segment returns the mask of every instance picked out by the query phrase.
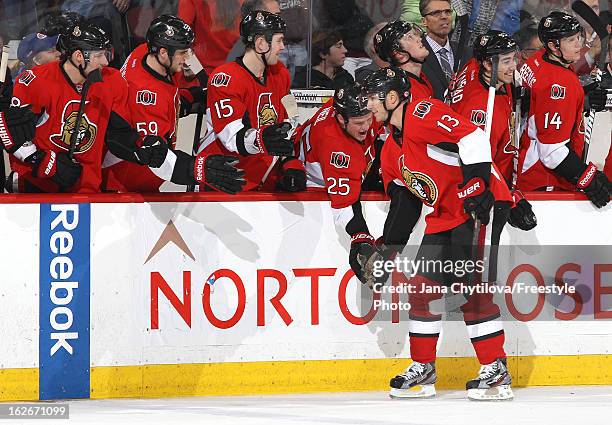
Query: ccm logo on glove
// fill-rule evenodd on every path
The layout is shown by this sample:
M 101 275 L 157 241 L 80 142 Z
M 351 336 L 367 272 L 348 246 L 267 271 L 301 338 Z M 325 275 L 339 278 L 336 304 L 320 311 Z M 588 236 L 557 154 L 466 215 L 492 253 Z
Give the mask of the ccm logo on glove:
M 463 199 L 469 196 L 475 196 L 480 194 L 483 193 L 484 189 L 484 182 L 480 179 L 476 179 L 474 182 L 464 189 L 462 191 L 458 192 L 458 195 L 459 199 Z

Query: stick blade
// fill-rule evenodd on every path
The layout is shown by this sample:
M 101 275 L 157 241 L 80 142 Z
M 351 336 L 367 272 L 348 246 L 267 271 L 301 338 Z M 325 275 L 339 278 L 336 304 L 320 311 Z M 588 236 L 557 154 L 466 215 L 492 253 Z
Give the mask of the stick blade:
M 299 117 L 299 112 L 297 102 L 295 96 L 292 94 L 287 94 L 281 99 L 281 103 L 282 103 L 290 119 Z
M 571 6 L 573 11 L 591 26 L 597 34 L 600 39 L 602 39 L 609 35 L 606 26 L 602 21 L 599 16 L 595 13 L 591 7 L 586 4 L 583 0 L 575 0 Z

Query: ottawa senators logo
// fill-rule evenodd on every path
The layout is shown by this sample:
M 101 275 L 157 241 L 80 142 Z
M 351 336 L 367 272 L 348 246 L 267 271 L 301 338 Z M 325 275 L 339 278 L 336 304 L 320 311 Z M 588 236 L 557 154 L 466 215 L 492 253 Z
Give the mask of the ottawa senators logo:
M 157 95 L 157 93 L 149 91 L 150 90 L 141 90 L 143 91 L 138 91 L 136 94 L 136 103 L 139 104 L 146 105 L 144 106 L 151 105 L 156 105 Z
M 21 75 L 18 80 L 18 83 L 20 83 L 26 86 L 29 86 L 32 81 L 36 78 L 36 75 L 30 70 L 25 70 Z
M 272 102 L 271 97 L 271 93 L 261 93 L 259 97 L 257 109 L 258 123 L 260 127 L 275 124 L 278 118 L 278 114 Z
M 404 154 L 399 159 L 399 165 L 403 181 L 407 188 L 426 204 L 430 206 L 433 206 L 437 200 L 439 191 L 434 181 L 428 175 L 418 172 L 413 172 L 404 164 Z
M 373 145 L 372 145 L 367 148 L 367 149 L 364 154 L 365 155 L 366 165 L 365 169 L 362 175 L 362 182 L 366 178 L 373 164 L 375 157 L 375 150 Z
M 424 100 L 420 102 L 419 102 L 413 112 L 413 115 L 418 117 L 422 119 L 430 112 L 431 108 L 434 104 L 428 101 Z
M 566 88 L 563 86 L 557 84 L 553 84 L 551 87 L 551 99 L 555 100 L 564 99 L 565 97 L 565 92 Z
M 472 110 L 470 120 L 474 125 L 479 126 L 484 126 L 486 123 L 486 111 L 482 110 Z
M 332 152 L 331 155 L 330 160 L 330 164 L 336 168 L 348 168 L 350 163 L 350 156 L 343 152 Z
M 83 114 L 78 130 L 76 128 L 76 123 L 80 101 L 74 100 L 68 102 L 65 106 L 62 115 L 62 122 L 59 134 L 54 134 L 50 136 L 51 142 L 62 149 L 69 150 L 71 136 L 74 131 L 78 131 L 77 135 L 77 141 L 75 154 L 83 153 L 89 150 L 93 145 L 95 141 L 97 133 L 97 125 L 90 121 L 86 113 Z

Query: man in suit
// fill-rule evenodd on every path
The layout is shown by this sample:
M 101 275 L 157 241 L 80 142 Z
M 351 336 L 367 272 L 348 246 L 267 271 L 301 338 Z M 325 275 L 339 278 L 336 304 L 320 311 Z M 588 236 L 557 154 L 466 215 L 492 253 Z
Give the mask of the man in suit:
M 420 0 L 419 7 L 420 12 L 423 19 L 423 24 L 427 29 L 427 34 L 423 39 L 423 44 L 430 52 L 423 65 L 422 70 L 432 85 L 435 98 L 444 100 L 444 95 L 453 72 L 455 61 L 459 59 L 456 54 L 456 45 L 451 45 L 449 35 L 452 29 L 452 9 L 450 0 Z

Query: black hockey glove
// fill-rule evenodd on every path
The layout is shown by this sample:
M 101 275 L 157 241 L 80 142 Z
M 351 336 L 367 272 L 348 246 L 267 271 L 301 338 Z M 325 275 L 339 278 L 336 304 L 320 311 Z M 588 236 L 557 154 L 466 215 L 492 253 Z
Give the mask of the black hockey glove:
M 368 277 L 365 272 L 364 268 L 368 262 L 368 261 L 377 251 L 375 244 L 375 240 L 369 233 L 361 232 L 352 236 L 351 241 L 351 245 L 349 255 L 349 264 L 355 275 L 363 284 L 368 284 Z
M 0 94 L 0 111 L 5 111 L 10 108 L 11 102 L 11 98 Z
M 144 136 L 141 146 L 136 149 L 134 153 L 138 164 L 148 166 L 152 168 L 159 168 L 164 163 L 169 147 L 165 139 L 159 136 L 151 135 Z
M 588 111 L 588 110 L 592 109 L 596 112 L 602 111 L 606 108 L 607 94 L 607 90 L 601 86 L 600 82 L 595 82 L 584 87 L 585 96 L 584 105 L 584 109 Z
M 289 192 L 298 192 L 306 190 L 306 182 L 307 184 L 306 174 L 303 162 L 296 158 L 287 158 L 282 163 L 282 178 L 278 185 L 277 189 Z
M 244 175 L 244 171 L 235 167 L 239 159 L 233 156 L 221 155 L 204 155 L 200 154 L 195 158 L 193 170 L 193 177 L 197 184 L 205 184 L 214 189 L 231 194 L 235 194 L 241 191 L 245 183 Z
M 588 198 L 597 208 L 601 208 L 607 205 L 610 200 L 610 183 L 605 174 L 598 170 L 593 163 L 589 163 L 584 171 L 579 177 L 576 185 L 578 189 L 584 192 Z
M 490 222 L 490 211 L 494 203 L 494 198 L 485 181 L 480 177 L 473 177 L 467 182 L 459 186 L 457 195 L 463 202 L 464 211 L 473 218 L 480 220 L 481 224 L 486 225 Z
M 262 153 L 273 156 L 294 156 L 294 147 L 293 142 L 288 137 L 292 128 L 291 124 L 287 122 L 270 125 L 258 130 L 255 142 L 260 154 Z
M 530 203 L 525 199 L 523 194 L 518 190 L 514 190 L 512 194 L 514 203 L 514 207 L 510 211 L 508 222 L 510 225 L 516 228 L 527 231 L 536 227 L 537 223 L 537 219 L 533 211 Z
M 32 176 L 40 178 L 49 178 L 63 189 L 70 188 L 76 184 L 82 172 L 82 165 L 70 159 L 66 152 L 61 152 L 57 153 L 49 150 L 39 150 L 25 160 L 32 164 Z
M 12 107 L 0 112 L 0 140 L 3 146 L 9 153 L 13 153 L 23 146 L 24 143 L 32 141 L 34 137 L 36 128 L 37 116 L 27 108 L 18 108 Z M 23 160 L 23 158 L 18 159 Z

